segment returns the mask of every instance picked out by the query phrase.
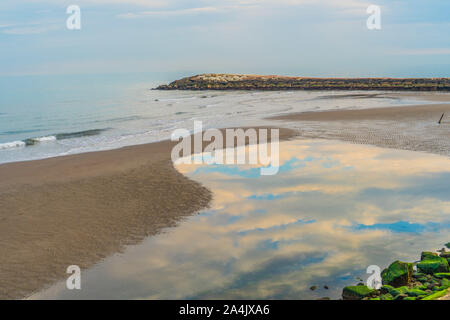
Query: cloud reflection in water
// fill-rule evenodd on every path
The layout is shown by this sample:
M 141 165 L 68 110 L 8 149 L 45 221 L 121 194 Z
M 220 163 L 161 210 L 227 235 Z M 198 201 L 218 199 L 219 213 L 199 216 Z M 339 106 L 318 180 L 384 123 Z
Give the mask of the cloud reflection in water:
M 113 256 L 84 273 L 82 291 L 67 291 L 61 283 L 37 295 L 41 298 L 170 298 L 225 298 L 252 299 L 267 298 L 306 299 L 327 296 L 338 299 L 343 286 L 357 283 L 356 277 L 366 278 L 365 269 L 373 263 L 382 267 L 397 259 L 416 261 L 421 250 L 437 249 L 450 240 L 450 183 L 450 159 L 428 154 L 377 148 L 331 141 L 311 140 L 300 140 L 280 143 L 280 162 L 282 169 L 276 176 L 260 176 L 257 166 L 178 165 L 177 170 L 202 183 L 215 193 L 212 208 L 187 219 L 177 227 L 157 236 L 146 239 L 142 244 L 130 247 L 124 253 Z M 319 289 L 315 291 L 308 290 L 311 285 L 318 285 Z M 328 285 L 330 289 L 324 290 L 322 285 Z

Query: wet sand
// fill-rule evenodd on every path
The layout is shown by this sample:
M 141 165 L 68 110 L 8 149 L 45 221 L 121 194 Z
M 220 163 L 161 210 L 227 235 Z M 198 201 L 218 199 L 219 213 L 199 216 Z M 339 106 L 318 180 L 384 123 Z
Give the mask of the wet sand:
M 301 136 L 309 138 L 320 138 L 341 140 L 361 144 L 368 144 L 383 147 L 415 151 L 421 151 L 450 156 L 450 104 L 446 103 L 409 106 L 377 108 L 357 110 L 337 110 L 318 112 L 309 112 L 288 114 L 270 118 L 270 120 L 284 120 L 286 126 L 299 130 Z M 448 101 L 449 95 L 438 95 L 433 98 L 440 102 Z M 437 124 L 443 113 L 444 115 L 441 124 Z M 427 100 L 431 97 L 419 96 Z
M 106 257 L 120 251 L 127 245 L 138 243 L 148 236 L 158 233 L 164 228 L 174 226 L 184 217 L 191 215 L 208 206 L 211 200 L 211 192 L 199 184 L 185 177 L 174 169 L 170 156 L 174 142 L 165 141 L 156 143 L 127 147 L 115 150 L 87 153 L 26 162 L 20 162 L 0 165 L 0 257 L 0 299 L 13 299 L 25 297 L 67 276 L 66 269 L 69 265 L 77 265 L 85 269 Z M 295 136 L 294 130 L 280 129 L 280 141 Z

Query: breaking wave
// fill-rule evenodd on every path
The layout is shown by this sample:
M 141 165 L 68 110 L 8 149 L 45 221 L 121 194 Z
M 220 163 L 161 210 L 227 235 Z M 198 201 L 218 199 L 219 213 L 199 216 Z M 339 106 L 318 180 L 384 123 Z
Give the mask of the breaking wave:
M 22 147 L 31 146 L 41 143 L 67 139 L 84 137 L 91 136 L 99 135 L 99 134 L 108 129 L 94 129 L 90 130 L 80 131 L 77 132 L 61 133 L 53 135 L 38 137 L 29 138 L 22 140 L 3 143 L 0 143 L 0 150 L 14 148 L 18 148 Z

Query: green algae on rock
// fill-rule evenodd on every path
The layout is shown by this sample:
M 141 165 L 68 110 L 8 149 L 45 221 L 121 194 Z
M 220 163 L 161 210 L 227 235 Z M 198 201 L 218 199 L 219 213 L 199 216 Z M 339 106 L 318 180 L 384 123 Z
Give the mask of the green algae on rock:
M 421 260 L 417 265 L 418 272 L 413 270 L 413 263 L 395 261 L 381 273 L 383 285 L 379 290 L 372 289 L 363 285 L 345 287 L 342 295 L 345 300 L 349 299 L 354 300 L 434 300 L 446 296 L 450 293 L 450 270 L 447 259 L 449 252 L 442 249 L 439 254 L 432 252 L 422 252 L 421 256 Z
M 359 300 L 370 297 L 374 297 L 376 295 L 376 291 L 375 289 L 371 289 L 368 287 L 364 285 L 361 285 L 357 286 L 348 286 L 344 288 L 342 296 L 344 300 Z
M 429 259 L 434 259 L 432 258 L 438 257 L 438 254 L 436 253 L 426 251 L 421 253 L 421 261 Z
M 447 260 L 447 259 L 441 257 L 436 254 L 437 255 L 430 255 L 426 252 L 422 253 L 422 258 L 421 262 L 417 264 L 417 268 L 422 272 L 428 274 L 441 273 L 445 273 L 449 271 L 449 264 Z
M 396 261 L 381 273 L 383 284 L 391 285 L 392 286 L 397 287 L 405 285 L 408 285 L 411 280 L 413 272 L 413 267 L 412 263 L 407 263 L 399 261 Z
M 426 297 L 421 300 L 435 300 L 440 298 L 444 296 L 448 293 L 448 289 L 444 289 L 444 290 L 433 293 L 433 294 Z

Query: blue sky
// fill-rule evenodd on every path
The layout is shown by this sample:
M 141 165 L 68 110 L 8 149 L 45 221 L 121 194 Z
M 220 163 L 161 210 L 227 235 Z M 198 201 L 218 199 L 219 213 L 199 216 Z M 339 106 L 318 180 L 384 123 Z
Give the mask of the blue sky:
M 375 0 L 371 1 L 349 0 L 225 0 L 181 1 L 167 0 L 15 0 L 0 2 L 0 75 L 121 73 L 138 72 L 175 72 L 187 75 L 208 72 L 302 75 L 307 76 L 450 76 L 450 0 Z M 80 5 L 82 15 L 82 30 L 66 30 L 66 7 L 72 4 Z M 366 29 L 367 7 L 371 4 L 381 5 L 382 30 L 370 30 Z

